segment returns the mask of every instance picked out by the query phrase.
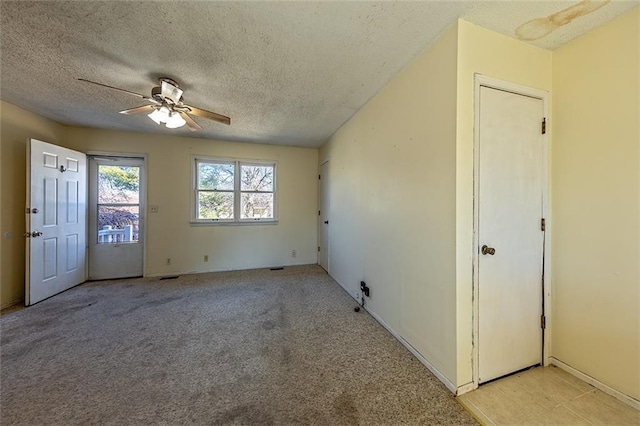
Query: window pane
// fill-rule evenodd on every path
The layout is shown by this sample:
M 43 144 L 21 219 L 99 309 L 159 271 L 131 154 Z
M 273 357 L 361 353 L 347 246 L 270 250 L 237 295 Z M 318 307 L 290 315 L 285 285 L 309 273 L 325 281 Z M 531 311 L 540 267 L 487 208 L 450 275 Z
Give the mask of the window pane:
M 130 243 L 139 241 L 139 206 L 116 207 L 98 206 L 98 244 L 121 243 Z
M 241 165 L 241 190 L 246 191 L 273 191 L 274 166 Z
M 198 192 L 198 219 L 233 219 L 234 199 L 233 193 L 211 192 Z
M 234 190 L 234 164 L 214 163 L 202 163 L 202 162 L 198 164 L 198 189 L 221 190 Z
M 139 176 L 140 168 L 135 166 L 124 166 L 98 165 L 98 204 L 117 203 L 124 203 L 139 204 Z
M 273 218 L 273 200 L 274 198 L 272 193 L 243 193 L 241 197 L 241 219 L 258 218 Z

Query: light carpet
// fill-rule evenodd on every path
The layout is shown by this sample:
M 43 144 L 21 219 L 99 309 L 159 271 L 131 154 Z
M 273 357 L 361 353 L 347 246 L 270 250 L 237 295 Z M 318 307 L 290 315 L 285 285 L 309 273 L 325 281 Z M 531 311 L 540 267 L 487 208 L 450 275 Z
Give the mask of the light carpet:
M 0 421 L 2 425 L 27 424 L 116 424 L 249 424 L 387 425 L 406 424 L 462 425 L 477 424 L 440 382 L 366 312 L 354 312 L 355 302 L 317 265 L 271 271 L 267 269 L 187 275 L 172 280 L 138 279 L 86 283 L 31 307 L 0 317 L 1 345 Z

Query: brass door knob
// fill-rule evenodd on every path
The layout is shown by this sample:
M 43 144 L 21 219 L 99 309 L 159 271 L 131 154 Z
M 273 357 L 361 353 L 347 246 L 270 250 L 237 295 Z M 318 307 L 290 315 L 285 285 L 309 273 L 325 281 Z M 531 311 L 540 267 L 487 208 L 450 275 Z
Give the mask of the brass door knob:
M 486 245 L 483 245 L 481 248 L 481 253 L 484 255 L 494 255 L 495 253 L 495 249 Z

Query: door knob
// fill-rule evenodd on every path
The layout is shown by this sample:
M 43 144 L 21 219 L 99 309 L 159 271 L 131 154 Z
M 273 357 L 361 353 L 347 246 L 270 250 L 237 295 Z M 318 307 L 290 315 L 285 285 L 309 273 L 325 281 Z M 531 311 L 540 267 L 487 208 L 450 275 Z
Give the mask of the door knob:
M 324 224 L 329 224 L 329 223 L 328 219 L 327 221 L 324 221 Z
M 34 231 L 31 233 L 31 237 L 38 237 L 44 234 L 43 233 L 43 232 L 38 231 Z
M 483 245 L 481 248 L 481 253 L 484 255 L 494 255 L 495 253 L 495 249 L 486 245 Z

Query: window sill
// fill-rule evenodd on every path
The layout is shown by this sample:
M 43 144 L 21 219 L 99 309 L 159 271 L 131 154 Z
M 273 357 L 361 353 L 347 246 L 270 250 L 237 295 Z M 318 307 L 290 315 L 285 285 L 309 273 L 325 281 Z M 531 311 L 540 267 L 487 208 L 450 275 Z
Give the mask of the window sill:
M 277 225 L 279 220 L 260 220 L 250 221 L 252 220 L 234 221 L 190 221 L 190 225 L 198 227 L 201 226 L 250 226 L 273 225 Z

